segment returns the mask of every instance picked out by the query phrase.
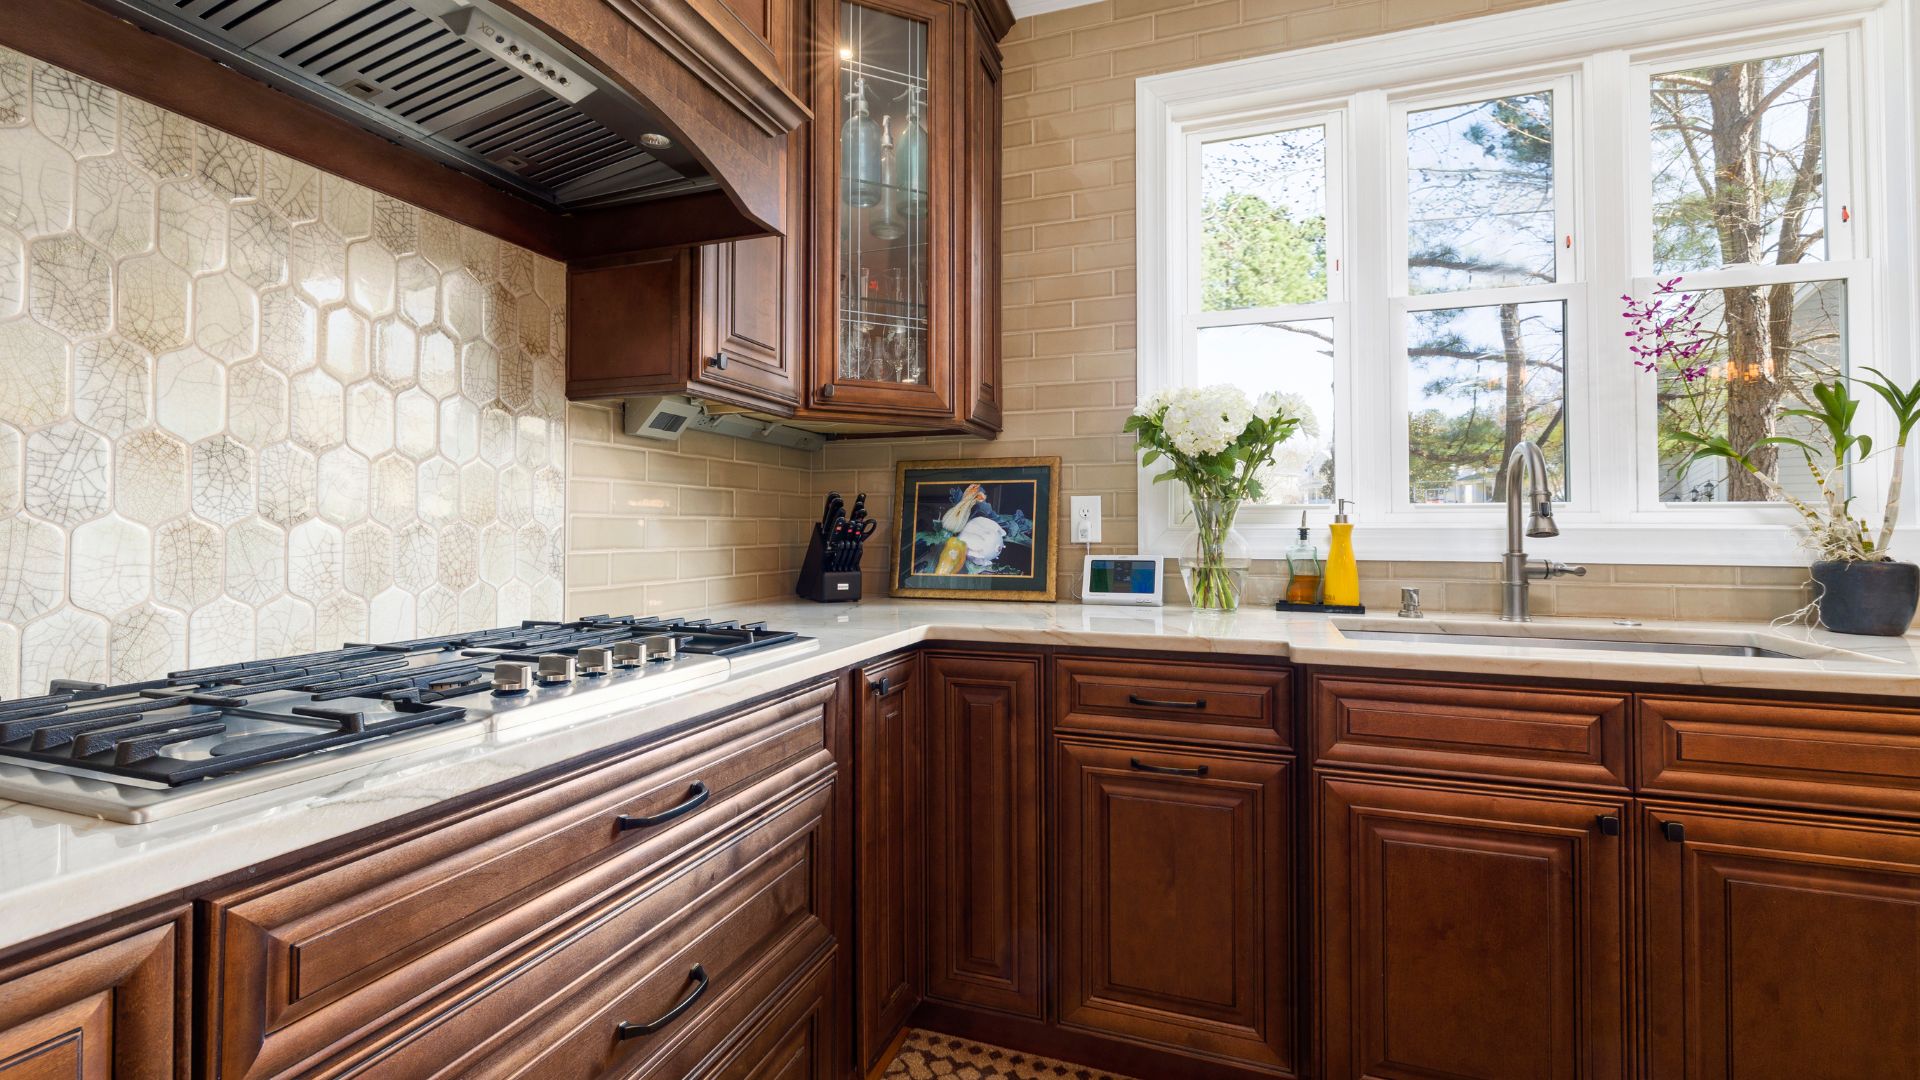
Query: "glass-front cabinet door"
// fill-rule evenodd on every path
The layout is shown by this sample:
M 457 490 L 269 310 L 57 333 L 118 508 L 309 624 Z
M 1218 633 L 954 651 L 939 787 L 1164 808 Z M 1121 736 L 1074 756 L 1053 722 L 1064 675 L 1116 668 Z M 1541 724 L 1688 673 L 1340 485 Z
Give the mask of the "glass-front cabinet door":
M 909 0 L 860 3 L 820 0 L 815 10 L 822 43 L 832 54 L 821 58 L 815 105 L 816 235 L 819 239 L 818 306 L 833 317 L 819 320 L 821 339 L 816 342 L 813 406 L 827 410 L 884 408 L 918 414 L 951 414 L 954 389 L 951 356 L 954 269 L 953 126 L 955 111 L 953 13 L 945 3 Z

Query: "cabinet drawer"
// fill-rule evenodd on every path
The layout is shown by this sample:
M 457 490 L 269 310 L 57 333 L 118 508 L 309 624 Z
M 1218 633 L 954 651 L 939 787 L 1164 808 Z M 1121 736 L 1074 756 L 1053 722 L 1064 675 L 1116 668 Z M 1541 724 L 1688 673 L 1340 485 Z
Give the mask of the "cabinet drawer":
M 1480 777 L 1507 777 L 1619 789 L 1628 786 L 1627 697 L 1619 694 L 1315 675 L 1311 684 L 1313 746 L 1316 765 L 1408 769 Z
M 808 970 L 797 984 L 716 1066 L 700 1074 L 700 1080 L 828 1080 L 836 1075 L 832 1056 L 835 1015 L 833 1008 L 833 957 L 830 952 Z M 680 1080 L 681 1074 L 655 1071 L 644 1074 L 643 1080 Z
M 829 859 L 826 823 L 834 782 L 829 771 L 802 792 L 656 879 L 631 889 L 509 960 L 499 971 L 402 1039 L 363 1054 L 350 1074 L 392 1078 L 521 1077 L 556 1080 L 617 1075 L 685 1078 L 764 1010 L 805 965 L 831 945 L 824 906 Z
M 1639 699 L 1639 763 L 1642 788 L 1650 792 L 1695 794 L 1762 802 L 1920 813 L 1920 712 L 1872 707 L 1778 704 L 1760 701 L 1643 697 Z
M 535 788 L 496 798 L 449 822 L 417 827 L 370 854 L 343 854 L 312 867 L 213 899 L 210 912 L 210 1004 L 206 1045 L 214 1072 L 229 1078 L 276 1074 L 338 1051 L 585 905 L 657 867 L 662 860 L 789 791 L 829 763 L 825 728 L 835 689 L 829 684 L 809 688 L 619 760 L 560 775 Z M 623 818 L 653 818 L 649 824 L 623 828 Z
M 54 1078 L 153 1080 L 191 1075 L 186 1036 L 190 1002 L 186 999 L 190 953 L 188 913 L 183 909 L 95 935 L 73 944 L 0 967 L 0 1080 L 50 1080 Z
M 1056 730 L 1287 748 L 1291 743 L 1289 671 L 1277 663 L 1271 668 L 1219 664 L 1124 661 L 1078 657 L 1059 657 L 1054 664 Z

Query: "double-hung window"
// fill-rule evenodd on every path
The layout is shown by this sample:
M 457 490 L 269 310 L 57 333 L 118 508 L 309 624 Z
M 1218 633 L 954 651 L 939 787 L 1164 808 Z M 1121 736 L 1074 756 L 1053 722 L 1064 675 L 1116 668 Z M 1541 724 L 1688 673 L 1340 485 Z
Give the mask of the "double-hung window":
M 1912 379 L 1913 103 L 1907 99 L 1906 5 L 1898 0 L 1704 0 L 1677 18 L 1658 0 L 1574 0 L 1542 8 L 1140 80 L 1137 105 L 1140 230 L 1140 392 L 1221 382 L 1284 394 L 1304 424 L 1265 476 L 1266 500 L 1240 517 L 1258 556 L 1277 556 L 1303 514 L 1321 522 L 1334 499 L 1354 501 L 1371 558 L 1492 559 L 1503 535 L 1504 464 L 1519 439 L 1542 447 L 1565 528 L 1555 558 L 1762 564 L 1796 559 L 1782 494 L 1808 493 L 1817 483 L 1798 452 L 1761 439 L 1813 434 L 1784 411 L 1807 402 L 1810 385 L 1867 366 Z M 1636 366 L 1626 309 L 1653 304 L 1692 343 L 1686 362 Z M 1142 475 L 1141 538 L 1150 551 L 1171 555 L 1183 541 L 1184 496 Z M 1682 431 L 1722 436 L 1746 449 L 1766 477 L 1691 458 Z M 1872 514 L 1889 464 L 1882 456 L 1848 478 L 1860 512 Z M 1859 392 L 1863 429 L 1881 436 L 1877 400 Z

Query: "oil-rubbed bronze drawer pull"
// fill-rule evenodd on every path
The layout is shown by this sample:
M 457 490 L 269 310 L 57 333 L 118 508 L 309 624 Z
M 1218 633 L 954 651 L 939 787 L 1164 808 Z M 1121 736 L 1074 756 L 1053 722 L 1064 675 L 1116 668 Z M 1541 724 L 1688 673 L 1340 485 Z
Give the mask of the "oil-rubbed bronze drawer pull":
M 688 798 L 679 804 L 657 814 L 641 816 L 620 815 L 616 820 L 617 828 L 622 831 L 650 827 L 667 823 L 694 811 L 710 799 L 711 793 L 705 782 L 696 782 L 691 787 Z
M 1145 698 L 1135 694 L 1129 694 L 1128 701 L 1133 705 L 1142 707 L 1176 709 L 1203 709 L 1207 706 L 1205 700 L 1195 701 L 1185 701 Z
M 1130 766 L 1135 770 L 1143 772 L 1158 774 L 1197 777 L 1204 777 L 1208 772 L 1208 767 L 1204 765 L 1190 768 L 1155 765 L 1143 762 L 1137 758 L 1130 758 Z
M 709 987 L 710 980 L 702 965 L 695 964 L 689 976 L 696 982 L 694 988 L 684 999 L 654 1021 L 638 1024 L 622 1021 L 617 1028 L 617 1040 L 624 1040 L 656 1033 L 670 1024 L 693 1006 Z

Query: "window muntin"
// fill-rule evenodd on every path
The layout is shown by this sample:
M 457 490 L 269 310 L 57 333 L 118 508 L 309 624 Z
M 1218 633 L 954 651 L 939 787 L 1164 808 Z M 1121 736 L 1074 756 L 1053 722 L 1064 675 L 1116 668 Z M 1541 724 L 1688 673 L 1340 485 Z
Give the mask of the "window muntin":
M 1554 95 L 1551 89 L 1409 111 L 1406 118 L 1407 287 L 1410 294 L 1421 294 L 1555 282 L 1557 275 Z

